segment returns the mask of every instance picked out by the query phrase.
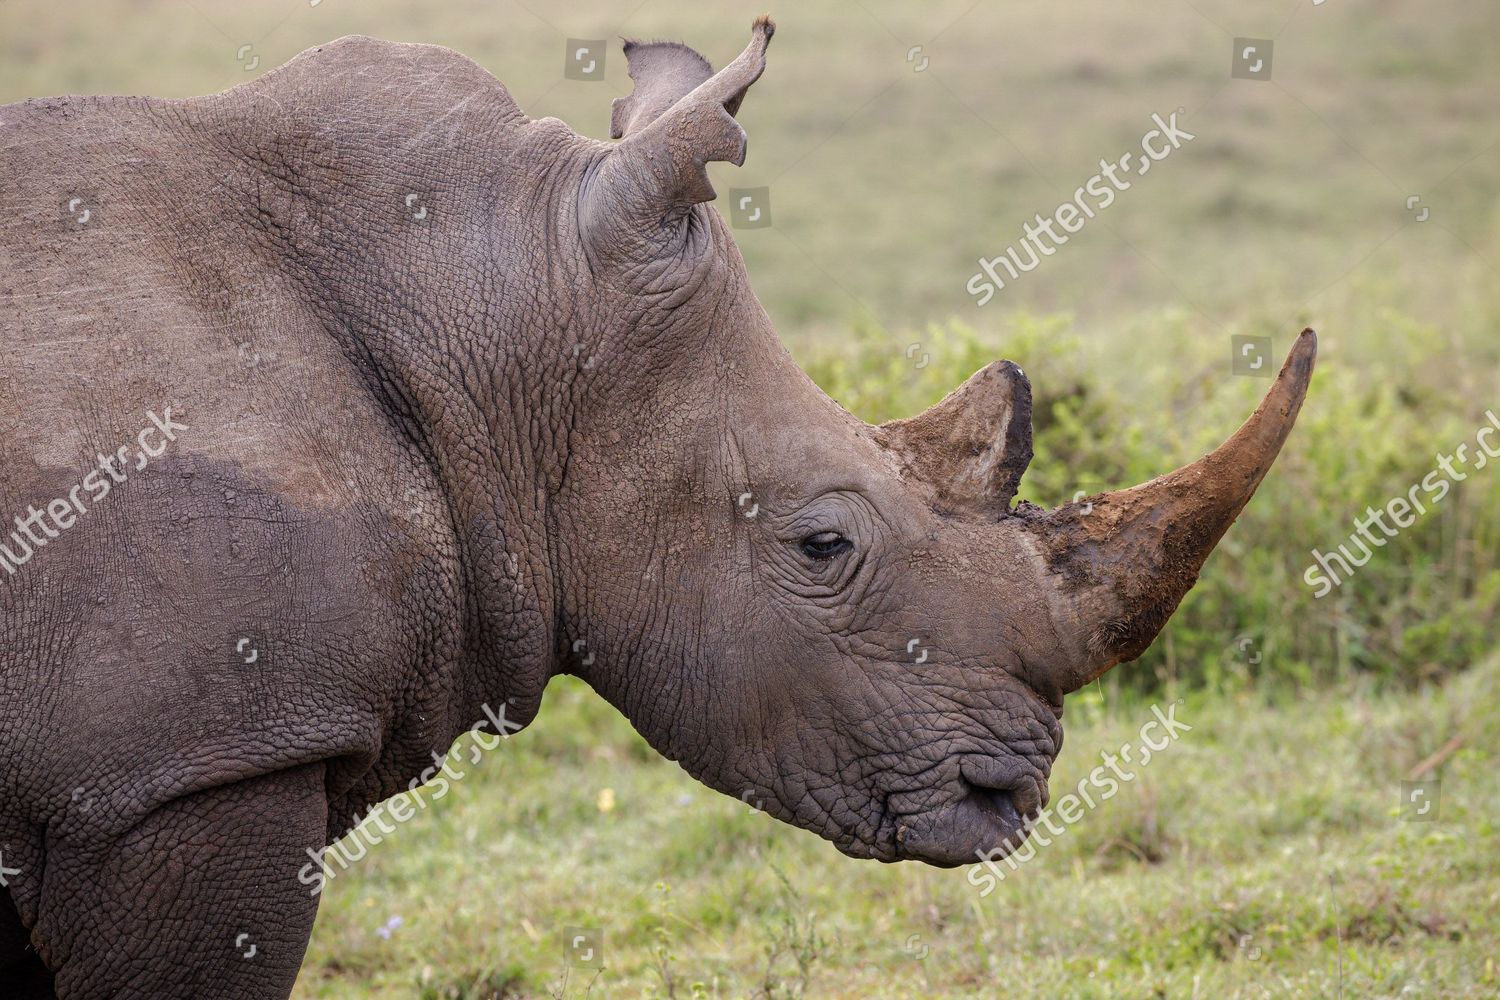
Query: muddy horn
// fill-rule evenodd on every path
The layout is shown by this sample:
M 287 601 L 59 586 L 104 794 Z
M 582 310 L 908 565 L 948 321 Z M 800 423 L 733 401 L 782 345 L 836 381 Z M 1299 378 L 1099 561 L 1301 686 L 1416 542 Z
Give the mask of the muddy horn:
M 1148 647 L 1194 582 L 1209 554 L 1256 490 L 1294 424 L 1308 386 L 1316 354 L 1316 336 L 1311 329 L 1302 331 L 1264 400 L 1239 430 L 1216 450 L 1188 466 L 1135 487 L 1077 501 L 1031 520 L 1059 590 L 1061 625 L 1078 629 L 1072 636 L 1086 655 L 1055 681 L 1063 692 L 1079 689 L 1118 663 L 1134 659 Z

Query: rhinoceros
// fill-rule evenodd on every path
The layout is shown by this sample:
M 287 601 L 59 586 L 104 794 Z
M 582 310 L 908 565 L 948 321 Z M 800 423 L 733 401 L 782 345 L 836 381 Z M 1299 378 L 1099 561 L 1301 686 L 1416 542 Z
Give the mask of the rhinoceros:
M 523 113 L 501 82 L 443 47 L 344 37 L 226 93 L 188 100 L 66 97 L 0 108 L 0 387 L 5 452 L 0 557 L 0 988 L 5 996 L 269 998 L 291 991 L 318 906 L 307 861 L 377 804 L 417 784 L 466 728 L 506 737 L 532 720 L 551 676 L 575 674 L 626 715 L 652 746 L 703 782 L 863 858 L 957 866 L 1017 845 L 1047 798 L 1065 696 L 1151 644 L 1277 455 L 1303 401 L 1317 348 L 1304 331 L 1255 414 L 1214 453 L 1151 482 L 1047 510 L 1015 498 L 1032 453 L 1029 380 L 1013 362 L 992 362 L 920 416 L 871 427 L 834 403 L 794 364 L 755 297 L 704 166 L 744 160 L 747 138 L 735 114 L 763 67 L 774 24 L 758 19 L 748 47 L 719 72 L 682 44 L 626 43 L 632 94 L 614 102 L 609 143 Z

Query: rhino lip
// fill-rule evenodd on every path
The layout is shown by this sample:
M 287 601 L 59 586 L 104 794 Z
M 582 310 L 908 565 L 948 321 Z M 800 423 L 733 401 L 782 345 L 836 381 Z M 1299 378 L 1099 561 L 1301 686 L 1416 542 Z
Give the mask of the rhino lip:
M 955 799 L 924 813 L 907 817 L 897 832 L 899 856 L 947 868 L 1003 857 L 1021 846 L 1030 832 L 1031 826 L 1045 800 L 1044 786 L 1024 769 L 1024 763 L 1014 758 L 1009 759 L 974 756 L 961 759 Z

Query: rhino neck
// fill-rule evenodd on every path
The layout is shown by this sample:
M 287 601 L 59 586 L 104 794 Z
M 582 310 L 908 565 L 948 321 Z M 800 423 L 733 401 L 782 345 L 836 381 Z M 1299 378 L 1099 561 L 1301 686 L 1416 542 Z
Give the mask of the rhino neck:
M 557 291 L 501 270 L 488 253 L 470 248 L 437 262 L 424 274 L 405 274 L 395 252 L 387 267 L 324 275 L 326 286 L 363 290 L 340 303 L 328 328 L 418 463 L 427 469 L 458 548 L 463 580 L 464 648 L 449 721 L 454 735 L 508 701 L 505 718 L 524 725 L 535 715 L 544 686 L 556 667 L 555 502 L 567 473 L 578 388 L 588 358 L 572 351 L 561 332 L 536 313 L 512 309 L 512 302 L 560 302 Z
M 578 396 L 588 375 L 589 354 L 573 349 L 577 282 L 547 234 L 522 213 L 522 202 L 567 190 L 566 163 L 549 170 L 544 162 L 524 172 L 504 165 L 515 152 L 503 145 L 446 161 L 415 172 L 446 179 L 442 193 L 424 193 L 407 205 L 409 181 L 392 172 L 341 172 L 361 179 L 357 189 L 326 187 L 318 193 L 329 202 L 253 203 L 254 224 L 265 229 L 269 210 L 280 213 L 270 228 L 285 245 L 274 248 L 280 270 L 300 285 L 326 335 L 334 339 L 418 467 L 426 469 L 445 522 L 431 530 L 452 532 L 461 562 L 463 635 L 448 717 L 452 736 L 485 717 L 484 707 L 508 702 L 506 719 L 524 724 L 533 717 L 556 662 L 555 500 L 565 477 Z M 394 510 L 403 497 L 385 498 Z

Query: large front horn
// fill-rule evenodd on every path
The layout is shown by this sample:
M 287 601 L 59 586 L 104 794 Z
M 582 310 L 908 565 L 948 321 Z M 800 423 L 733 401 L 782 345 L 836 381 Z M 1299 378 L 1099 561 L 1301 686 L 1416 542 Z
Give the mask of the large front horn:
M 1291 430 L 1306 393 L 1316 356 L 1316 335 L 1309 328 L 1300 334 L 1269 392 L 1244 425 L 1218 449 L 1191 464 L 1136 487 L 1091 497 L 1024 520 L 1039 542 L 1057 592 L 1058 623 L 1085 651 L 1084 662 L 1071 665 L 1054 681 L 1063 692 L 1077 690 L 1118 663 L 1134 659 L 1148 647 L 1193 584 L 1209 554 L 1255 491 Z

